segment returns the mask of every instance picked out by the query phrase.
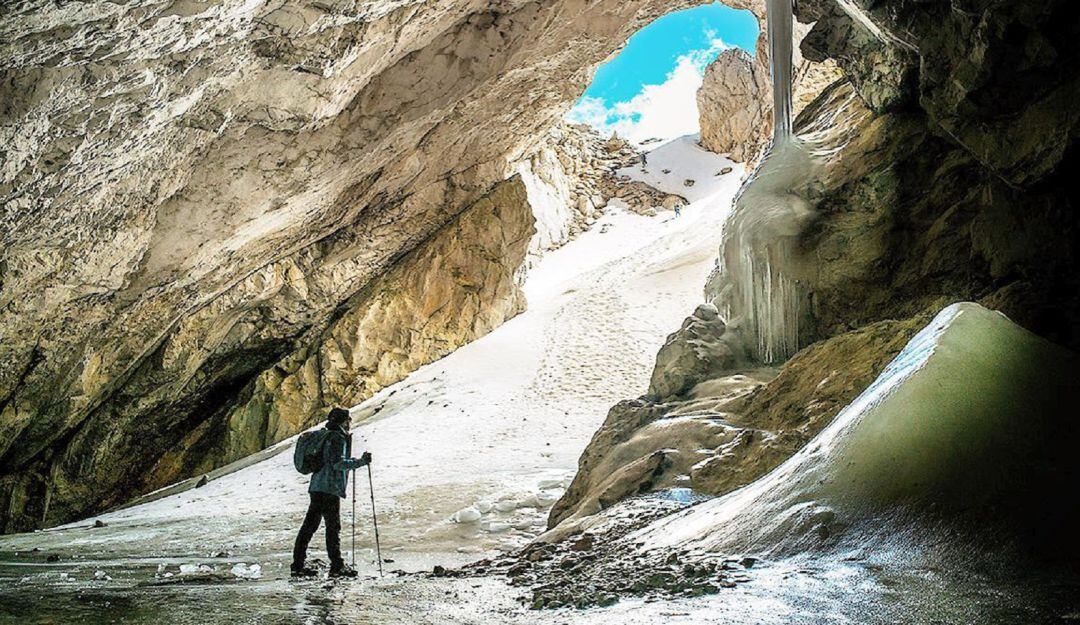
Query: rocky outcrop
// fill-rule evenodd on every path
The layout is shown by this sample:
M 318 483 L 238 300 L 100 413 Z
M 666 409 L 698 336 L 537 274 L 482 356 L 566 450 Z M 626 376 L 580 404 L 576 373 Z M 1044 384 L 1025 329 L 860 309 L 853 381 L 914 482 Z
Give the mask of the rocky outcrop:
M 362 5 L 217 1 L 202 3 L 22 3 L 0 17 L 2 121 L 0 303 L 0 529 L 10 531 L 68 519 L 137 494 L 156 457 L 193 433 L 245 403 L 265 372 L 294 374 L 326 329 L 374 279 L 505 179 L 584 87 L 592 69 L 646 22 L 690 3 L 630 2 L 371 2 Z
M 151 480 L 143 488 L 160 488 L 192 472 L 200 473 L 256 452 L 307 427 L 334 405 L 353 406 L 417 369 L 486 334 L 526 308 L 519 286 L 522 265 L 534 231 L 534 218 L 519 178 L 513 177 L 463 212 L 353 297 L 313 343 L 298 350 L 261 375 L 241 393 L 237 405 L 206 420 L 165 453 L 150 472 Z
M 771 90 L 768 69 L 743 50 L 735 48 L 722 52 L 706 69 L 702 84 L 697 93 L 702 146 L 715 153 L 726 154 L 735 162 L 747 162 L 755 159 L 765 147 L 771 134 Z
M 1068 176 L 1075 167 L 1076 108 L 1065 105 L 1080 84 L 1080 53 L 1070 42 L 1079 34 L 1080 9 L 1068 2 L 987 2 L 961 12 L 953 6 L 855 0 L 842 12 L 836 2 L 799 2 L 799 17 L 817 21 L 801 46 L 808 59 L 834 58 L 848 80 L 834 83 L 803 110 L 795 126 L 804 142 L 778 159 L 765 162 L 742 195 L 725 230 L 720 270 L 711 277 L 705 293 L 727 323 L 721 341 L 733 340 L 756 359 L 784 362 L 777 378 L 747 393 L 745 401 L 717 392 L 718 409 L 700 413 L 719 427 L 747 427 L 718 448 L 709 448 L 719 435 L 699 424 L 680 426 L 681 420 L 714 385 L 724 389 L 732 372 L 723 366 L 700 368 L 677 386 L 685 389 L 662 405 L 645 399 L 618 404 L 582 457 L 579 476 L 551 514 L 552 524 L 590 513 L 631 492 L 601 489 L 602 481 L 662 452 L 665 460 L 655 472 L 622 482 L 643 491 L 682 483 L 708 493 L 723 493 L 749 482 L 790 456 L 866 386 L 932 313 L 957 300 L 974 300 L 1003 312 L 1028 329 L 1074 349 L 1080 347 L 1080 286 L 1075 273 L 1079 188 Z M 653 380 L 692 369 L 663 357 Z M 678 456 L 708 450 L 684 475 Z
M 639 214 L 654 215 L 660 210 L 673 210 L 688 203 L 683 197 L 662 192 L 643 182 L 631 180 L 628 176 L 617 174 L 619 170 L 640 162 L 641 155 L 630 143 L 614 134 L 605 139 L 589 126 L 564 122 L 549 131 L 538 149 L 520 162 L 516 170 L 524 181 L 537 222 L 537 234 L 530 249 L 532 258 L 565 244 L 593 225 L 612 199 L 617 198 L 623 203 L 621 207 Z
M 528 191 L 529 200 L 537 219 L 538 231 L 530 250 L 533 256 L 561 246 L 587 229 L 600 217 L 609 200 L 616 197 L 626 202 L 628 208 L 636 212 L 649 212 L 662 205 L 667 196 L 648 185 L 617 176 L 616 171 L 639 161 L 641 155 L 628 142 L 614 135 L 606 139 L 589 126 L 562 122 L 547 132 L 539 148 L 521 161 L 516 168 Z
M 769 70 L 739 48 L 722 52 L 706 69 L 698 94 L 698 109 L 701 126 L 701 144 L 705 149 L 721 154 L 728 154 L 730 159 L 741 163 L 752 160 L 764 148 L 772 129 L 772 106 L 770 102 Z
M 649 397 L 617 403 L 579 460 L 579 470 L 563 498 L 551 509 L 549 528 L 567 522 L 558 535 L 572 534 L 587 517 L 633 494 L 677 486 L 689 487 L 701 494 L 722 495 L 748 484 L 777 466 L 817 434 L 871 382 L 933 314 L 929 311 L 902 322 L 884 321 L 822 341 L 799 353 L 776 372 L 760 369 L 729 375 L 701 370 L 688 391 L 657 400 Z M 665 363 L 658 357 L 658 371 Z
M 721 340 L 727 328 L 713 304 L 702 304 L 684 321 L 680 330 L 670 335 L 658 353 L 648 392 L 649 397 L 656 399 L 667 399 L 688 391 L 696 384 L 720 371 L 731 370 L 738 364 L 747 364 L 744 355 L 732 351 L 732 345 Z
M 755 57 L 738 48 L 723 51 L 706 69 L 697 96 L 702 146 L 715 153 L 726 154 L 734 161 L 756 164 L 769 144 L 772 133 L 772 87 L 767 55 L 767 40 L 763 27 Z M 798 114 L 829 85 L 842 77 L 834 60 L 826 58 L 819 62 L 806 59 L 797 49 L 793 56 L 793 113 Z M 796 43 L 800 41 L 810 28 L 797 24 L 794 33 Z

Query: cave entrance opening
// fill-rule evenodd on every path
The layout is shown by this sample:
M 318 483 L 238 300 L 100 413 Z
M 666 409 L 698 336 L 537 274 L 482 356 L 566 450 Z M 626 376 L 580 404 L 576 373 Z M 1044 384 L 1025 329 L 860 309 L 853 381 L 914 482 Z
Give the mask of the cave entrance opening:
M 755 56 L 761 26 L 753 13 L 716 2 L 669 13 L 651 22 L 631 36 L 621 50 L 597 69 L 592 81 L 567 115 L 567 121 L 589 125 L 606 136 L 614 133 L 638 146 L 646 147 L 699 132 L 699 112 L 697 95 L 707 68 L 723 54 L 741 51 L 750 57 Z

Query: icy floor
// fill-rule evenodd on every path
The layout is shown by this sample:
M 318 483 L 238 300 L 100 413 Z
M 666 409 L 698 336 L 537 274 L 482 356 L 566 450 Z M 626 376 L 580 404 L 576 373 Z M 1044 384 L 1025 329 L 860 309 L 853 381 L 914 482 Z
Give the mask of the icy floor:
M 928 568 L 897 573 L 856 562 L 790 560 L 754 569 L 753 580 L 711 597 L 670 601 L 624 600 L 610 607 L 581 610 L 527 611 L 518 600 L 518 591 L 497 578 L 435 579 L 413 576 L 339 582 L 290 582 L 281 577 L 227 584 L 195 584 L 133 589 L 116 581 L 52 584 L 43 595 L 38 577 L 57 573 L 34 573 L 19 584 L 19 591 L 0 595 L 0 622 L 27 625 L 51 623 L 98 625 L 117 623 L 166 623 L 170 625 L 332 625 L 349 624 L 470 625 L 480 624 L 535 625 L 651 625 L 662 622 L 677 625 L 955 625 L 1045 625 L 1077 622 L 1080 615 L 1060 606 L 1074 602 L 1077 586 L 1062 583 L 1057 576 L 1019 577 L 1014 584 L 988 583 L 977 575 L 956 577 Z M 14 588 L 15 580 L 3 579 L 6 588 Z
M 678 218 L 668 211 L 649 218 L 613 206 L 586 234 L 542 258 L 527 277 L 528 310 L 485 337 L 424 368 L 356 408 L 355 419 L 375 458 L 374 480 L 384 554 L 400 566 L 422 568 L 524 543 L 544 527 L 547 511 L 575 470 L 579 454 L 614 402 L 644 393 L 659 346 L 701 299 L 701 287 L 713 265 L 723 223 L 741 178 L 742 167 L 699 148 L 692 136 L 660 147 L 650 157 L 649 166 L 624 172 L 637 179 L 672 178 L 659 186 L 684 194 L 694 201 Z M 166 563 L 171 572 L 180 564 L 205 562 L 208 554 L 226 551 L 230 562 L 260 563 L 268 576 L 285 560 L 307 501 L 306 478 L 294 472 L 288 450 L 198 488 L 99 517 L 107 527 L 87 528 L 92 519 L 62 529 L 0 539 L 0 553 L 35 548 L 96 562 L 99 570 Z M 371 567 L 370 507 L 365 474 L 361 474 L 358 506 L 357 563 Z M 451 517 L 464 508 L 483 513 L 476 522 L 454 523 Z M 344 547 L 350 547 L 348 505 L 346 501 Z M 315 553 L 321 552 L 321 530 L 314 540 Z M 697 177 L 692 188 L 683 187 L 683 179 Z M 735 170 L 725 175 L 713 175 L 727 166 Z M 458 518 L 477 516 L 469 510 Z

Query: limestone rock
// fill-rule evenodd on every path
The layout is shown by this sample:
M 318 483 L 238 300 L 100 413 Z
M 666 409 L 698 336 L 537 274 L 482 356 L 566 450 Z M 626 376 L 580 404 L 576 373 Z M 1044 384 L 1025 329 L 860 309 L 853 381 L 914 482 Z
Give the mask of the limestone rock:
M 722 339 L 727 328 L 714 305 L 706 303 L 699 306 L 693 315 L 685 319 L 680 330 L 670 335 L 658 353 L 649 389 L 649 396 L 656 399 L 670 398 L 689 390 L 697 383 L 730 369 L 740 361 L 739 355 Z
M 697 93 L 702 146 L 714 153 L 728 154 L 733 161 L 756 164 L 771 140 L 772 128 L 772 88 L 767 56 L 767 39 L 763 28 L 755 57 L 738 48 L 723 51 L 706 69 L 702 84 Z M 797 115 L 828 86 L 842 77 L 835 60 L 824 58 L 815 61 L 804 57 L 796 46 L 793 52 L 793 114 Z M 809 27 L 796 23 L 793 34 L 796 44 L 809 32 Z
M 517 177 L 505 182 L 454 219 L 353 298 L 346 311 L 321 332 L 321 341 L 287 356 L 278 366 L 261 374 L 244 394 L 245 401 L 187 435 L 177 447 L 165 453 L 152 472 L 158 481 L 151 486 L 164 486 L 196 467 L 210 467 L 247 456 L 311 424 L 333 405 L 355 405 L 418 368 L 489 332 L 526 308 L 519 286 L 520 271 L 534 228 L 534 220 L 521 182 Z
M 706 69 L 701 87 L 697 93 L 702 146 L 715 153 L 728 154 L 731 159 L 738 162 L 753 160 L 764 148 L 771 134 L 771 88 L 768 70 L 743 50 L 734 48 L 722 52 Z

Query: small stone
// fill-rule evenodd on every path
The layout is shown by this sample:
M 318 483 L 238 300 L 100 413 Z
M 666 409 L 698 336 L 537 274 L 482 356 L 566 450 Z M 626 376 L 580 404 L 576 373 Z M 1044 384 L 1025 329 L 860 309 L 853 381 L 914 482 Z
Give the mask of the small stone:
M 685 179 L 683 182 L 684 187 L 693 187 L 695 184 L 695 180 L 691 179 Z
M 51 562 L 56 562 L 60 561 L 60 556 L 57 554 L 51 554 L 46 557 L 46 562 L 53 563 Z
M 203 475 L 198 481 L 195 486 L 195 488 L 200 488 L 208 484 L 209 480 L 208 476 L 207 475 Z
M 519 577 L 523 575 L 529 571 L 530 567 L 527 562 L 521 562 L 510 567 L 507 571 L 507 577 Z
M 445 568 L 441 565 L 435 565 L 432 571 L 432 575 L 436 577 L 441 577 L 446 576 L 447 572 Z
M 584 534 L 573 543 L 571 544 L 570 549 L 577 552 L 588 551 L 592 549 L 594 545 L 594 537 L 590 534 Z
M 104 522 L 99 519 L 94 521 L 93 527 L 96 528 L 102 528 L 107 526 L 107 523 Z
M 548 559 L 551 556 L 542 550 L 538 549 L 535 549 L 530 551 L 525 555 L 525 559 L 529 562 L 537 562 Z
M 743 557 L 738 563 L 745 568 L 752 568 L 757 561 L 757 559 L 753 557 Z
M 675 575 L 665 572 L 658 572 L 648 576 L 645 581 L 646 585 L 651 588 L 665 588 L 673 586 L 676 581 Z

